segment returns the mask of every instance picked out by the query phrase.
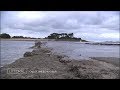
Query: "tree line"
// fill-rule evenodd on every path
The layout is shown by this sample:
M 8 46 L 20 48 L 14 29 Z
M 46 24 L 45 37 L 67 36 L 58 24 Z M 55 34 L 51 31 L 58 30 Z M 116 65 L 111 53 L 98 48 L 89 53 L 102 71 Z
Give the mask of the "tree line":
M 5 39 L 9 38 L 7 39 L 12 38 L 17 38 L 30 39 L 37 39 L 35 38 L 28 37 L 18 36 L 13 36 L 13 37 L 8 34 L 4 33 L 2 33 L 1 35 L 0 33 L 0 38 L 7 38 Z M 36 38 L 39 39 L 41 38 Z
M 68 33 L 70 34 L 64 33 L 53 33 L 51 34 L 47 37 L 45 38 L 52 39 L 64 39 L 73 38 L 73 33 Z
M 77 41 L 87 42 L 87 41 L 80 38 L 74 37 L 74 34 L 72 33 L 54 33 L 50 34 L 47 38 L 46 36 L 45 39 L 51 39 L 60 40 L 64 40 Z M 39 38 L 35 38 L 27 37 L 19 36 L 15 36 L 11 37 L 9 34 L 3 33 L 1 35 L 0 33 L 0 38 L 17 38 L 30 39 L 41 39 Z
M 3 33 L 1 35 L 0 33 L 0 38 L 11 38 L 11 36 L 9 34 Z
M 46 39 L 50 39 L 63 40 L 76 41 L 81 41 L 85 42 L 87 41 L 80 38 L 74 37 L 74 34 L 72 33 L 54 33 L 50 34 L 47 38 L 46 36 Z

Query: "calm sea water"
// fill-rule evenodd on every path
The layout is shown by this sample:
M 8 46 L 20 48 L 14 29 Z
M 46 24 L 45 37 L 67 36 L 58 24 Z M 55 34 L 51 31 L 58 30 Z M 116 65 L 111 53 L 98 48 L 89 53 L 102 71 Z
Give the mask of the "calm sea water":
M 52 52 L 56 54 L 62 55 L 66 55 L 70 57 L 72 59 L 76 59 L 80 60 L 81 59 L 88 60 L 90 56 L 91 57 L 115 57 L 119 58 L 120 56 L 119 57 L 119 52 L 120 46 L 114 45 L 96 45 L 82 44 L 78 42 L 71 42 L 57 41 L 59 42 L 53 41 L 48 41 L 46 45 L 48 47 L 53 48 Z M 3 65 L 8 64 L 13 62 L 17 59 L 21 58 L 26 51 L 31 51 L 33 50 L 28 48 L 34 45 L 34 41 L 1 41 L 0 45 L 1 47 L 1 64 Z
M 120 54 L 120 46 L 118 45 L 94 45 L 86 44 L 82 44 L 78 42 L 63 42 L 65 41 L 53 42 L 49 41 L 47 44 L 47 46 L 53 48 L 53 53 L 62 55 L 66 55 L 70 57 L 72 59 L 82 59 L 86 60 L 84 59 L 88 60 L 90 56 L 91 57 L 115 57 L 119 58 L 120 57 L 119 52 Z
M 1 45 L 0 49 L 1 47 L 1 53 L 0 57 L 1 61 L 1 65 L 3 65 L 8 64 L 13 62 L 17 59 L 22 58 L 24 53 L 27 51 L 31 51 L 33 50 L 28 48 L 34 45 L 34 41 L 0 41 L 0 47 Z

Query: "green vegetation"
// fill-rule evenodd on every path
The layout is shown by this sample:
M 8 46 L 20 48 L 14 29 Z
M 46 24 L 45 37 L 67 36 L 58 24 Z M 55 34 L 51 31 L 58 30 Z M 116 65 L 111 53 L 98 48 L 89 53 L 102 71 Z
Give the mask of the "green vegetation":
M 68 33 L 59 33 L 61 34 L 57 33 L 53 33 L 51 34 L 47 37 L 45 38 L 48 39 L 54 39 L 59 40 L 63 40 L 67 41 L 65 40 L 70 41 L 75 41 L 88 42 L 85 40 L 81 40 L 83 39 L 74 37 L 74 34 L 72 33 L 66 34 Z
M 51 39 L 68 39 L 73 38 L 73 33 L 67 34 L 68 33 L 63 33 L 59 34 L 57 33 L 53 33 L 51 34 L 46 38 Z
M 51 34 L 47 37 L 44 38 L 47 39 L 55 39 L 57 41 L 76 41 L 85 42 L 89 42 L 80 38 L 74 37 L 74 34 L 72 33 L 53 33 Z M 9 34 L 3 33 L 1 35 L 0 33 L 0 38 L 9 39 L 7 38 L 20 39 L 42 39 L 40 38 L 26 37 L 22 36 L 15 36 L 11 37 Z
M 11 38 L 25 38 L 22 36 L 14 36 Z
M 3 33 L 1 35 L 0 33 L 0 38 L 4 38 L 7 39 L 12 37 L 8 34 L 4 33 Z
M 11 38 L 25 38 L 28 39 L 26 38 L 30 39 L 32 37 L 28 37 L 18 36 L 14 36 Z
M 11 38 L 17 38 L 28 39 L 39 39 L 41 38 L 36 38 L 28 37 L 18 36 L 14 36 Z

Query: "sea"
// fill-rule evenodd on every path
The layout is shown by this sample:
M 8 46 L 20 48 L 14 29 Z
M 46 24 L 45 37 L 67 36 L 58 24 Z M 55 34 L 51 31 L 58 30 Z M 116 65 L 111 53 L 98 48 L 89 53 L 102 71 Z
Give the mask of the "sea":
M 0 54 L 1 66 L 4 66 L 5 64 L 9 64 L 20 58 L 22 58 L 24 53 L 27 51 L 31 51 L 33 50 L 28 47 L 32 47 L 34 45 L 34 41 L 5 41 L 7 40 L 3 41 L 1 39 L 0 44 Z
M 120 54 L 120 45 L 96 45 L 86 44 L 78 42 L 61 41 L 47 41 L 46 45 L 44 46 L 47 47 L 52 48 L 52 53 L 60 55 L 65 55 L 71 58 L 71 59 L 82 60 L 88 60 L 90 56 L 91 57 L 115 57 L 119 58 L 120 57 L 119 52 Z M 0 44 L 0 48 L 1 52 L 0 50 L 1 55 L 0 53 L 1 66 L 3 66 L 7 64 L 9 64 L 20 58 L 22 58 L 24 53 L 27 51 L 31 51 L 33 50 L 29 48 L 32 47 L 34 45 L 34 41 L 2 41 L 1 39 Z
M 61 55 L 65 55 L 70 57 L 70 59 L 83 60 L 87 60 L 91 59 L 88 57 L 113 57 L 120 58 L 120 45 L 98 45 L 88 44 L 77 42 L 58 41 L 60 42 L 52 41 L 53 42 L 49 41 L 46 46 L 52 48 L 53 48 L 53 53 L 56 54 Z

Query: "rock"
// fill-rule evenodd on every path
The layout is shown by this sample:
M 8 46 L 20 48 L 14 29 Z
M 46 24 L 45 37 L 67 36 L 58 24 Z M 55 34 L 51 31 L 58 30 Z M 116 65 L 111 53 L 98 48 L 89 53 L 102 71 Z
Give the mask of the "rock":
M 36 41 L 38 42 L 35 42 L 35 47 L 40 48 L 42 43 L 40 41 Z
M 61 56 L 57 56 L 57 58 L 61 59 L 63 57 Z
M 33 55 L 32 52 L 25 52 L 24 55 L 24 57 L 28 57 Z
M 59 60 L 59 62 L 66 64 L 72 62 L 69 60 L 61 60 L 63 59 Z
M 61 59 L 65 57 L 65 55 L 57 55 L 56 54 L 57 58 Z
M 52 54 L 50 53 L 45 53 L 49 56 Z
M 32 53 L 32 55 L 38 55 L 39 54 L 39 50 L 34 50 L 30 53 Z

